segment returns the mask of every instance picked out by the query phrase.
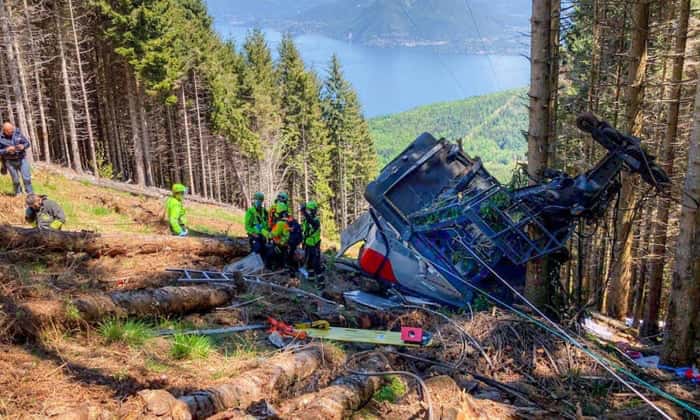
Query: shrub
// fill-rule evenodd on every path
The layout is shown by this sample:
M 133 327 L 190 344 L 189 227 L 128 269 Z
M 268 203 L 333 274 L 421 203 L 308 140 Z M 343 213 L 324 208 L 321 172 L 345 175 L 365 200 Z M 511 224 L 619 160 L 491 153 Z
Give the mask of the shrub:
M 387 401 L 393 403 L 395 402 L 406 393 L 407 390 L 405 384 L 396 376 L 388 376 L 384 378 L 387 380 L 387 383 L 378 390 L 373 396 L 374 399 L 379 402 Z
M 208 357 L 212 349 L 212 342 L 208 336 L 187 335 L 179 334 L 173 335 L 170 352 L 171 356 L 176 359 L 203 359 Z
M 116 318 L 112 318 L 102 322 L 99 326 L 99 332 L 105 339 L 108 343 L 119 342 L 123 342 L 131 346 L 140 346 L 153 335 L 149 326 L 143 322 L 139 321 L 131 320 L 124 321 Z

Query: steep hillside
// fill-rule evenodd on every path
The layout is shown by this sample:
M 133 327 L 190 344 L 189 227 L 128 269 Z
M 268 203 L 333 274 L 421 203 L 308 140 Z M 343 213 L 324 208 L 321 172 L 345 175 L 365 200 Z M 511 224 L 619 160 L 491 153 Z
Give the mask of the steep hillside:
M 163 209 L 164 199 L 142 196 L 109 188 L 95 186 L 89 181 L 90 177 L 79 177 L 72 179 L 76 175 L 68 170 L 52 165 L 38 164 L 33 171 L 33 183 L 37 193 L 47 195 L 61 205 L 66 213 L 67 221 L 64 230 L 75 231 L 86 230 L 102 233 L 168 234 L 168 228 L 163 219 Z M 230 206 L 186 202 L 191 234 L 243 236 L 245 233 L 243 227 L 243 211 Z M 24 196 L 14 197 L 8 196 L 12 188 L 9 176 L 0 176 L 0 224 L 24 225 Z M 148 189 L 149 195 L 157 195 L 154 189 Z
M 524 158 L 526 150 L 526 141 L 521 132 L 527 129 L 527 110 L 523 102 L 526 90 L 522 88 L 483 96 L 474 97 L 459 101 L 439 103 L 420 107 L 398 114 L 370 119 L 371 134 L 374 141 L 382 164 L 386 164 L 422 132 L 429 132 L 435 136 L 455 140 L 460 137 L 464 138 L 464 148 L 467 153 L 481 157 L 492 174 L 503 181 L 508 180 L 515 160 Z

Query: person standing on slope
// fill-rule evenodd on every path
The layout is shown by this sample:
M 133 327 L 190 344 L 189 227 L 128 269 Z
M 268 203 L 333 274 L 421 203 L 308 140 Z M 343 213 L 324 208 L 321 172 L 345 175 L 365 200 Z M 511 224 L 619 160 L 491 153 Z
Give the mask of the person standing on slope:
M 31 181 L 31 176 L 30 165 L 27 159 L 26 150 L 30 147 L 30 143 L 26 137 L 22 135 L 19 129 L 15 128 L 13 124 L 8 121 L 4 121 L 0 135 L 0 158 L 3 162 L 5 167 L 9 172 L 14 186 L 14 195 L 18 195 L 22 193 L 22 187 L 20 183 L 20 175 L 24 186 L 24 191 L 28 194 L 33 192 Z
M 320 219 L 317 214 L 318 210 L 318 203 L 315 201 L 309 201 L 306 205 L 302 206 L 301 210 L 303 217 L 302 223 L 303 241 L 303 245 L 305 252 L 306 267 L 312 276 L 320 276 L 323 270 L 321 259 L 321 253 L 320 249 L 321 239 L 321 226 Z
M 26 197 L 26 205 L 25 218 L 26 222 L 41 230 L 60 230 L 66 221 L 65 213 L 58 203 L 52 200 L 48 199 L 46 195 L 38 195 L 30 192 Z
M 272 246 L 271 257 L 273 265 L 287 268 L 291 277 L 295 277 L 298 267 L 295 258 L 296 250 L 303 240 L 302 230 L 299 224 L 289 212 L 288 206 L 281 202 L 276 204 L 276 215 L 277 219 L 271 232 Z
M 268 213 L 264 206 L 264 194 L 261 192 L 255 192 L 253 199 L 253 203 L 251 207 L 246 210 L 244 221 L 245 229 L 248 236 L 252 253 L 257 253 L 265 260 L 265 248 L 267 240 L 269 236 L 268 223 Z
M 172 186 L 172 195 L 166 200 L 166 216 L 171 233 L 178 236 L 187 236 L 188 234 L 185 208 L 183 202 L 187 189 L 184 185 L 177 183 Z
M 276 213 L 276 208 L 277 204 L 282 203 L 289 206 L 289 195 L 285 192 L 280 192 L 277 196 L 270 208 L 268 212 L 268 226 L 269 230 L 272 230 L 277 221 L 278 217 Z

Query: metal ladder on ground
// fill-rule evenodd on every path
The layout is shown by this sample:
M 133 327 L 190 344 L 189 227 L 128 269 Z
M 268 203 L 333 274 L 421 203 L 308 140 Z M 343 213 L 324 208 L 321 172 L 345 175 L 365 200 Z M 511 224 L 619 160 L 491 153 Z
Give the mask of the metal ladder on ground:
M 178 282 L 189 283 L 210 283 L 215 282 L 228 283 L 226 282 L 232 283 L 236 280 L 235 273 L 228 273 L 221 271 L 210 271 L 187 269 L 173 268 L 169 268 L 165 271 L 180 273 L 181 277 L 177 279 Z

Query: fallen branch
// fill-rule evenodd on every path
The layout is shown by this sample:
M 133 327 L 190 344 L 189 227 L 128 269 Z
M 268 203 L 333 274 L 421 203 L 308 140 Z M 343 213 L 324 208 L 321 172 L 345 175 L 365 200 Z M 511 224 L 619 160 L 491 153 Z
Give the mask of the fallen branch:
M 240 257 L 249 253 L 249 247 L 247 240 L 241 238 L 223 239 L 167 236 L 163 235 L 103 234 L 91 232 L 50 231 L 24 228 L 7 225 L 0 225 L 0 235 L 3 239 L 2 248 L 9 250 L 24 248 L 39 248 L 46 252 L 84 252 L 93 257 L 108 256 L 152 254 L 162 252 L 178 252 L 203 256 Z

